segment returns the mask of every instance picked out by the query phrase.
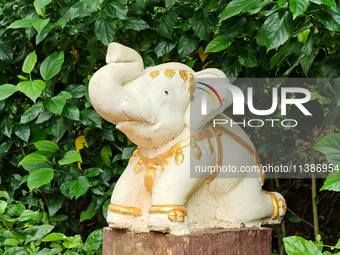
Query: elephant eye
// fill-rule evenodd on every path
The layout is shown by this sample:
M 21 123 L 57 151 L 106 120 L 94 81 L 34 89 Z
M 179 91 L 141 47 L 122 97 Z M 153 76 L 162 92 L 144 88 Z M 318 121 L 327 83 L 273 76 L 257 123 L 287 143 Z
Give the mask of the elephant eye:
M 165 96 L 169 96 L 171 91 L 169 89 L 165 89 L 162 91 L 162 95 Z

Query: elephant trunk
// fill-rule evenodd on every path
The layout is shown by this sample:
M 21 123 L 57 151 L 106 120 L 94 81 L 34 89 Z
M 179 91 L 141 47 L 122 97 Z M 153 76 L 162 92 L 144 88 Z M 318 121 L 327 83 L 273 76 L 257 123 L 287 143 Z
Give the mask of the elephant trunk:
M 121 107 L 124 101 L 128 101 L 127 94 L 124 90 L 124 84 L 140 76 L 144 71 L 143 61 L 140 55 L 134 50 L 117 43 L 109 43 L 106 59 L 107 65 L 98 70 L 92 77 L 89 84 L 89 94 L 92 105 L 98 113 L 100 115 L 107 120 L 114 123 L 121 121 L 124 116 Z

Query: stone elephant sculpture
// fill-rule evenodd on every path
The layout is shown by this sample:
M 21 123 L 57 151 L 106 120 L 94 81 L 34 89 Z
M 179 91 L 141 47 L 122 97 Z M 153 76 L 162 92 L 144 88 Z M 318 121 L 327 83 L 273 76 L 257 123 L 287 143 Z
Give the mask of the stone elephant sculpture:
M 206 115 L 194 121 L 190 121 L 190 106 L 201 103 L 196 99 L 202 91 L 195 88 L 194 78 L 213 78 L 227 80 L 224 73 L 217 69 L 206 69 L 197 73 L 182 63 L 168 63 L 144 69 L 142 57 L 134 50 L 117 43 L 110 43 L 106 58 L 107 65 L 98 70 L 90 80 L 89 93 L 91 102 L 96 111 L 105 119 L 115 124 L 138 147 L 131 158 L 127 167 L 115 186 L 108 210 L 107 221 L 111 227 L 141 231 L 148 231 L 152 230 L 181 235 L 208 228 L 249 226 L 259 226 L 264 223 L 278 223 L 285 212 L 285 201 L 280 194 L 262 191 L 262 178 L 247 178 L 246 174 L 238 178 L 216 178 L 209 172 L 200 172 L 198 178 L 190 178 L 190 162 L 207 165 L 216 165 L 231 164 L 237 166 L 258 164 L 259 160 L 254 147 L 249 138 L 239 126 L 225 128 L 220 126 L 212 127 L 209 123 L 216 116 L 227 119 L 222 113 L 225 108 L 232 104 L 232 96 L 228 90 L 218 90 L 222 106 L 210 107 Z

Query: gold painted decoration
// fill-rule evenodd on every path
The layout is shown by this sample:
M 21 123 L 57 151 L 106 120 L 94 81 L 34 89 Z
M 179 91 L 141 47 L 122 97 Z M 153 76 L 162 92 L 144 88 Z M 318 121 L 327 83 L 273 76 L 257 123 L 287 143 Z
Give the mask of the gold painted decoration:
M 123 206 L 112 204 L 110 204 L 108 208 L 111 212 L 122 214 L 133 215 L 140 215 L 141 213 L 141 209 L 134 207 L 129 207 Z
M 272 218 L 273 220 L 279 217 L 279 202 L 275 194 L 274 193 L 263 190 L 261 190 L 265 193 L 270 196 L 271 199 L 273 203 L 274 209 L 273 207 L 273 211 Z
M 212 155 L 213 151 L 213 146 L 209 138 L 205 139 L 205 140 L 207 144 L 208 149 Z
M 175 74 L 175 70 L 173 69 L 167 69 L 164 71 L 164 75 L 169 79 L 171 79 Z
M 188 79 L 188 74 L 186 70 L 179 70 L 179 74 L 181 78 L 185 81 Z
M 194 78 L 193 74 L 190 73 L 188 76 L 189 77 L 188 86 L 188 92 L 190 95 L 194 95 L 193 94 L 196 88 L 196 83 L 194 82 Z
M 190 144 L 190 136 L 177 143 L 165 152 L 153 158 L 150 158 L 143 155 L 139 148 L 136 149 L 136 155 L 134 156 L 139 156 L 140 159 L 134 168 L 134 172 L 137 173 L 140 171 L 143 164 L 147 166 L 147 170 L 144 177 L 144 181 L 145 187 L 148 192 L 152 191 L 153 186 L 156 175 L 156 170 L 158 166 L 162 166 L 162 171 L 164 171 L 168 165 L 171 158 L 175 156 L 175 162 L 180 165 L 184 160 L 184 155 L 182 150 Z
M 183 222 L 185 218 L 186 215 L 187 217 L 187 210 L 184 206 L 180 205 L 152 205 L 149 210 L 150 215 L 151 214 L 158 213 L 164 214 L 168 214 L 168 219 L 171 221 L 176 221 Z
M 159 74 L 161 72 L 157 70 L 155 70 L 149 73 L 149 74 L 152 79 L 156 78 Z

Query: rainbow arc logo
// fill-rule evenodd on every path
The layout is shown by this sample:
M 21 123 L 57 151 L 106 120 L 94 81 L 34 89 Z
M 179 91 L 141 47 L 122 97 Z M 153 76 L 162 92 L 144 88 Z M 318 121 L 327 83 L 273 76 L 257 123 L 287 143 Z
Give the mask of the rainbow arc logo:
M 212 95 L 215 94 L 218 99 L 221 106 L 222 106 L 222 102 L 220 97 L 216 90 L 211 86 L 205 83 L 201 82 L 197 82 L 197 84 L 199 84 L 205 87 L 201 87 L 197 86 L 197 88 L 202 90 L 208 94 L 213 100 L 215 104 L 216 106 L 217 104 L 217 103 L 214 96 Z M 213 93 L 213 94 L 210 92 L 211 90 Z

